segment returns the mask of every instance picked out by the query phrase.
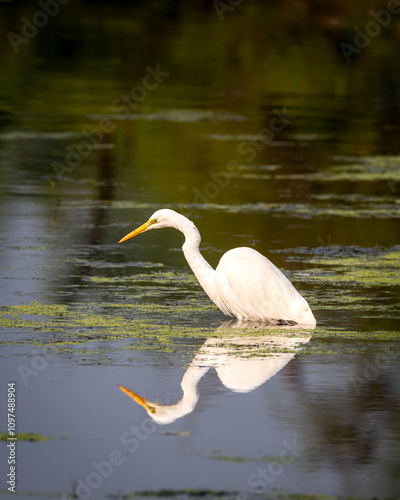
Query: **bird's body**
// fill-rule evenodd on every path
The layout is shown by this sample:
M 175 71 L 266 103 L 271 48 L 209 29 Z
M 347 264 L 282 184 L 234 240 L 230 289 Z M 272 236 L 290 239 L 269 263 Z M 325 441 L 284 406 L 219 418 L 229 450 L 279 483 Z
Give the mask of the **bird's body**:
M 201 239 L 200 234 L 193 222 L 177 212 L 167 209 L 163 209 L 154 213 L 152 217 L 143 225 L 123 238 L 121 242 L 149 229 L 172 227 L 182 232 L 186 238 L 182 248 L 186 259 L 199 282 L 209 297 L 221 310 L 226 315 L 235 317 L 240 320 L 248 320 L 270 322 L 288 321 L 300 324 L 315 325 L 316 321 L 307 302 L 297 291 L 288 279 L 272 262 L 255 250 L 247 247 L 240 247 L 224 253 L 215 271 L 201 254 L 199 250 Z
M 315 323 L 315 319 L 306 301 L 297 291 L 292 284 L 286 277 L 272 262 L 255 250 L 247 247 L 241 247 L 229 251 L 222 256 L 215 273 L 215 283 L 222 301 L 221 305 L 217 304 L 224 313 L 242 320 L 286 320 L 309 324 Z M 233 274 L 229 273 L 230 268 L 237 271 Z

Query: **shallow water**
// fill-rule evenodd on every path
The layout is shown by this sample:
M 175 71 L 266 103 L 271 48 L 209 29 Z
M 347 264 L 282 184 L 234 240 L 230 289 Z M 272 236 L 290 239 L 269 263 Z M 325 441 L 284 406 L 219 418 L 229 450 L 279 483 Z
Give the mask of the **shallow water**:
M 1 190 L 1 357 L 2 401 L 6 401 L 7 382 L 15 381 L 17 394 L 17 498 L 90 498 L 221 497 L 237 499 L 323 497 L 397 498 L 400 494 L 399 264 L 400 170 L 398 57 L 391 28 L 349 66 L 334 50 L 334 20 L 351 32 L 353 20 L 349 12 L 323 17 L 285 18 L 286 7 L 243 4 L 222 24 L 212 7 L 166 13 L 148 8 L 89 6 L 79 18 L 71 4 L 17 54 L 9 54 L 1 78 L 3 95 L 0 138 Z M 191 217 L 202 234 L 202 253 L 214 267 L 227 249 L 249 245 L 267 256 L 284 271 L 308 301 L 317 319 L 316 329 L 238 325 L 226 318 L 209 300 L 193 276 L 181 252 L 182 236 L 174 230 L 152 231 L 118 246 L 118 240 L 164 206 Z M 157 65 L 168 74 L 133 110 L 111 104 L 139 84 Z M 5 4 L 1 7 L 11 24 L 1 30 L 18 29 L 19 14 Z M 5 494 L 8 450 L 1 446 L 1 492 Z M 306 34 L 295 29 L 316 24 L 323 30 Z M 0 432 L 7 432 L 3 402 Z M 98 134 L 103 119 L 112 132 Z M 76 20 L 77 34 L 68 30 L 70 20 Z M 27 18 L 35 13 L 26 5 Z

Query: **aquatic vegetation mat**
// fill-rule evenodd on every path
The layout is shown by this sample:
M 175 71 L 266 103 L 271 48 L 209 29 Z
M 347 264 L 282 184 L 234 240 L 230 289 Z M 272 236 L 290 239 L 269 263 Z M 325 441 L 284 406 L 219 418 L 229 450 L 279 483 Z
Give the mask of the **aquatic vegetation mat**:
M 118 265 L 102 266 L 102 272 L 80 277 L 79 285 L 73 285 L 69 293 L 67 285 L 59 291 L 64 303 L 46 304 L 33 301 L 20 304 L 0 307 L 0 325 L 4 333 L 1 341 L 2 345 L 27 345 L 83 355 L 85 359 L 91 354 L 94 361 L 116 347 L 131 351 L 157 351 L 183 356 L 188 360 L 204 346 L 225 351 L 229 354 L 249 357 L 298 352 L 317 353 L 353 352 L 378 343 L 382 349 L 399 343 L 399 327 L 398 297 L 400 289 L 400 246 L 385 248 L 344 247 L 331 245 L 323 247 L 286 249 L 278 252 L 288 253 L 287 262 L 301 268 L 286 272 L 291 280 L 302 283 L 303 293 L 316 312 L 318 323 L 315 329 L 254 324 L 240 324 L 223 320 L 221 314 L 200 289 L 195 277 L 190 272 L 176 272 L 172 269 L 149 266 L 148 272 L 139 272 L 134 264 L 127 273 L 127 262 L 122 265 L 120 274 Z M 318 320 L 318 312 L 324 313 L 323 320 Z
M 93 304 L 49 305 L 33 302 L 16 306 L 3 306 L 0 310 L 0 325 L 5 333 L 2 340 L 2 345 L 29 345 L 57 352 L 67 352 L 86 357 L 93 355 L 95 360 L 101 357 L 102 353 L 115 350 L 115 342 L 122 349 L 132 351 L 160 351 L 184 357 L 189 360 L 197 352 L 207 354 L 214 353 L 238 356 L 243 358 L 268 356 L 281 353 L 332 353 L 353 352 L 368 348 L 373 343 L 388 346 L 392 343 L 398 343 L 399 337 L 397 332 L 381 330 L 361 333 L 355 330 L 321 325 L 315 329 L 282 327 L 243 328 L 227 327 L 224 323 L 219 327 L 209 320 L 197 323 L 189 320 L 186 309 L 185 321 L 175 321 L 179 306 L 163 306 L 159 304 L 147 305 L 144 309 L 147 314 L 143 316 L 143 306 L 107 303 Z M 198 307 L 198 315 L 202 315 L 201 307 Z
M 23 441 L 36 442 L 47 441 L 48 439 L 52 439 L 54 438 L 37 433 L 16 433 L 13 438 L 16 438 L 17 442 Z M 9 434 L 4 432 L 0 432 L 0 440 L 6 441 L 9 437 Z

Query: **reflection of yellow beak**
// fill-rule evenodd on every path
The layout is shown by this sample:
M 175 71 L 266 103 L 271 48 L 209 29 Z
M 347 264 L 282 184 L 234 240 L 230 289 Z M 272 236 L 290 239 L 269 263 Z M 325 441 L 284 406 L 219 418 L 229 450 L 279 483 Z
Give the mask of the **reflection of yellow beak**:
M 153 412 L 153 408 L 152 408 L 147 404 L 146 400 L 135 393 L 124 387 L 118 384 L 118 387 L 125 393 L 132 398 L 139 404 L 144 407 L 147 411 Z
M 119 241 L 119 243 L 123 242 L 145 231 L 146 231 L 151 224 L 155 222 L 151 221 L 149 221 L 144 224 L 130 233 L 128 234 Z

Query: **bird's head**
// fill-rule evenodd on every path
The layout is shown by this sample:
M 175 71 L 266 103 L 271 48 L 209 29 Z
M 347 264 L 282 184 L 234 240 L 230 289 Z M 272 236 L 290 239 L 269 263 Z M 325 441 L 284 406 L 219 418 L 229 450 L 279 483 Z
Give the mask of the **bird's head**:
M 180 411 L 180 406 L 179 402 L 175 405 L 165 405 L 158 403 L 152 402 L 142 397 L 130 390 L 118 384 L 118 387 L 126 394 L 130 397 L 137 403 L 146 409 L 147 413 L 153 420 L 159 424 L 169 424 L 187 413 Z
M 158 405 L 149 401 L 138 395 L 132 391 L 126 388 L 121 385 L 117 384 L 120 389 L 126 394 L 139 404 L 144 407 L 149 414 L 150 415 L 154 415 L 156 414 L 156 410 Z
M 156 229 L 168 227 L 172 227 L 181 230 L 182 224 L 192 224 L 186 217 L 170 209 L 162 209 L 157 211 L 152 215 L 148 221 L 133 231 L 128 234 L 119 241 L 119 243 L 123 242 L 139 234 L 152 229 Z

